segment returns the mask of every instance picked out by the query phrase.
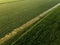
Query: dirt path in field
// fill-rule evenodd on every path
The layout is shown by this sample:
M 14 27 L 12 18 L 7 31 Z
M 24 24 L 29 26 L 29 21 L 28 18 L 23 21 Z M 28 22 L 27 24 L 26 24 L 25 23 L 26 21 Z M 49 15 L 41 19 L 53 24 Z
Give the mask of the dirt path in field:
M 39 20 L 45 16 L 46 16 L 46 14 L 50 12 L 59 6 L 60 6 L 60 3 L 58 3 L 58 4 L 51 8 L 47 10 L 38 16 L 29 21 L 18 28 L 14 29 L 13 31 L 8 34 L 7 34 L 2 38 L 0 40 L 0 45 L 1 45 L 6 41 L 7 41 L 12 38 L 20 32 L 29 27 Z

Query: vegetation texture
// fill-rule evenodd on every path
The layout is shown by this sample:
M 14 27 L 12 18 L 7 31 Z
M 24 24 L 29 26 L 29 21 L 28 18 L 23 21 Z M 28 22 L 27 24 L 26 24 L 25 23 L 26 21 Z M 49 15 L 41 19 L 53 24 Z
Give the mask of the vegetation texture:
M 31 28 L 23 34 L 22 34 L 18 40 L 16 41 L 14 45 L 60 45 L 60 5 L 59 7 L 52 11 L 52 13 L 48 13 L 47 15 L 49 16 L 45 17 L 39 21 L 33 26 L 31 27 L 33 28 Z
M 38 16 L 42 13 L 51 8 L 57 4 L 60 3 L 60 0 L 56 1 L 58 0 L 0 0 L 0 45 L 60 45 L 60 6 L 59 6 L 55 9 L 47 13 L 46 16 L 45 16 L 42 18 L 40 19 L 39 17 L 39 21 L 37 17 L 36 20 L 34 18 Z M 15 30 L 17 32 L 15 32 L 12 31 Z M 27 25 L 30 24 L 30 26 Z M 21 31 L 18 30 L 22 29 L 21 30 Z M 13 33 L 12 33 L 10 32 L 14 32 Z M 18 32 L 17 34 L 15 33 Z M 24 30 L 23 28 L 24 26 Z M 12 34 L 14 33 L 14 35 Z M 31 20 L 33 21 L 30 21 Z M 30 23 L 27 23 L 28 22 Z M 28 28 L 25 28 L 26 27 Z

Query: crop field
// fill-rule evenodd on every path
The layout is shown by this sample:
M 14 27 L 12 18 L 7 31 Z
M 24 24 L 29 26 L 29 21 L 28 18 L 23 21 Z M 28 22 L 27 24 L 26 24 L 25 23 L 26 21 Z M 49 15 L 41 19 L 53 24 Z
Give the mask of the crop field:
M 58 0 L 0 0 L 0 45 L 60 45 L 60 0 L 56 1 Z M 55 5 L 59 4 L 59 6 L 57 6 Z M 55 6 L 56 8 L 53 7 Z
M 32 44 L 37 45 L 60 45 L 60 5 L 59 7 L 52 11 L 52 13 L 48 13 L 47 15 L 49 16 L 45 17 L 39 21 L 33 26 L 31 27 L 33 28 L 31 28 L 23 34 L 22 33 L 22 37 L 21 35 L 18 40 L 14 42 L 15 44 L 13 45 L 25 45 L 23 44 L 28 45 L 34 45 Z
M 0 0 L 0 3 L 10 2 L 15 1 L 19 1 L 17 0 Z

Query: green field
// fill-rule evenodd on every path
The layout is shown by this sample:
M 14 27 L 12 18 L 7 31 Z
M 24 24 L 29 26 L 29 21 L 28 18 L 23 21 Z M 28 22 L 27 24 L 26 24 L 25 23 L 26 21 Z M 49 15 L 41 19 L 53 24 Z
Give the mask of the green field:
M 36 17 L 47 10 L 59 3 L 60 3 L 60 0 L 56 1 L 58 0 L 0 0 L 0 39 L 4 37 L 6 35 L 10 33 L 10 32 L 24 24 L 30 20 Z M 23 29 L 26 31 L 18 33 L 19 34 L 9 40 L 5 42 L 1 41 L 4 43 L 2 44 L 0 44 L 1 45 L 12 45 L 10 44 L 19 45 L 41 45 L 39 44 L 44 45 L 59 45 L 60 44 L 59 37 L 60 34 L 59 33 L 60 28 L 59 30 L 59 25 L 60 21 L 59 23 L 60 17 L 60 7 L 59 7 L 53 11 L 51 12 L 53 13 L 50 13 L 46 14 L 50 16 L 46 16 L 48 17 L 42 19 L 37 22 L 36 21 L 33 25 L 26 29 Z M 57 37 L 55 38 L 55 34 L 55 32 Z M 52 38 L 53 38 L 53 39 L 49 39 Z M 53 40 L 55 39 L 56 39 L 57 40 Z M 22 39 L 21 37 L 22 35 Z M 45 37 L 46 35 L 46 39 Z M 40 39 L 41 37 L 41 41 Z M 30 30 L 32 31 L 29 31 Z
M 15 1 L 19 1 L 17 0 L 0 0 L 0 3 L 10 2 Z
M 23 34 L 22 33 L 22 37 L 21 35 L 20 38 L 16 41 L 12 43 L 16 43 L 13 45 L 60 45 L 60 5 L 59 7 L 52 11 L 52 13 L 48 13 L 47 15 L 49 16 L 45 17 L 39 21 L 33 26 L 31 27 L 33 28 L 31 28 Z
M 51 1 L 50 3 L 50 0 L 49 1 L 45 1 L 41 0 L 43 1 L 39 0 L 31 0 L 33 1 L 28 0 L 24 0 L 24 2 L 18 1 L 20 2 L 16 2 L 5 4 L 1 4 L 0 7 L 0 38 L 4 36 L 4 35 L 8 33 L 14 29 L 20 26 L 25 23 L 31 19 L 35 17 L 44 11 L 48 9 L 59 2 L 60 1 Z M 43 3 L 40 3 L 41 2 Z M 6 32 L 5 33 L 5 31 L 6 31 Z

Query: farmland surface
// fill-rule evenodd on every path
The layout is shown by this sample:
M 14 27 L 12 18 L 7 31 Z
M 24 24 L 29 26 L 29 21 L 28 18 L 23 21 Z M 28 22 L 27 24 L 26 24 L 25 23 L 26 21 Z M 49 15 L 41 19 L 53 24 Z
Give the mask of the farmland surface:
M 52 13 L 48 13 L 47 15 L 49 16 L 45 17 L 39 21 L 33 26 L 31 27 L 33 28 L 31 28 L 23 34 L 22 33 L 22 37 L 21 35 L 20 38 L 16 41 L 14 45 L 60 45 L 60 5 L 59 7 L 52 11 Z
M 26 23 L 27 22 L 36 17 L 42 13 L 44 12 L 57 4 L 60 3 L 60 0 L 57 1 L 57 0 L 0 0 L 0 39 L 2 39 L 5 35 L 9 34 L 11 32 L 15 29 Z M 60 12 L 60 7 L 57 8 L 58 8 L 53 11 L 51 13 L 48 13 L 47 15 L 50 15 L 45 18 L 43 18 L 43 19 L 39 20 L 39 21 L 35 22 L 33 25 L 30 26 L 29 28 L 25 29 L 26 31 L 23 32 L 23 34 L 22 34 L 22 32 L 20 32 L 21 33 L 16 36 L 16 37 L 14 37 L 12 39 L 8 40 L 8 41 L 4 42 L 4 44 L 2 44 L 0 43 L 0 45 L 11 45 L 11 44 L 14 44 L 14 45 L 31 45 L 34 44 L 34 45 L 37 45 L 37 44 L 40 45 L 40 44 L 43 45 L 46 44 L 46 45 L 49 45 L 50 44 L 50 45 L 55 45 L 55 42 L 56 42 L 56 45 L 59 45 L 60 43 L 59 43 L 60 41 L 59 41 L 60 38 L 59 38 L 59 35 L 60 35 L 59 33 L 60 31 L 59 31 L 60 29 L 59 29 L 59 25 L 60 23 L 59 20 L 60 20 L 60 13 L 59 13 Z M 51 38 L 54 38 L 54 39 L 50 40 L 50 36 Z M 58 36 L 55 38 L 55 33 L 56 33 L 56 36 Z M 51 41 L 54 40 L 54 41 L 50 44 Z M 43 39 L 40 40 L 40 38 L 43 38 Z M 29 30 L 31 30 L 30 32 L 28 32 Z M 34 25 L 36 25 L 35 27 Z M 28 33 L 26 33 L 27 31 Z M 23 37 L 22 35 L 24 35 Z M 46 36 L 46 38 L 44 38 Z M 54 39 L 56 39 L 56 41 Z M 40 42 L 38 40 L 40 40 Z M 40 20 L 43 20 L 43 21 Z M 22 36 L 22 39 L 21 36 Z M 38 22 L 40 22 L 38 23 Z M 42 34 L 40 35 L 40 34 Z M 49 34 L 47 35 L 47 34 Z M 51 34 L 53 34 L 51 35 Z M 38 35 L 36 36 L 36 35 Z M 39 38 L 37 39 L 37 38 Z M 46 40 L 46 39 L 48 39 Z M 42 42 L 40 43 L 40 42 Z M 26 34 L 26 35 L 25 34 Z M 58 34 L 59 34 L 59 35 Z M 35 37 L 35 38 L 34 37 Z M 34 38 L 34 39 L 33 39 Z M 3 41 L 2 41 L 3 42 Z M 36 41 L 36 42 L 35 42 Z M 48 42 L 48 43 L 47 43 Z
M 19 1 L 17 0 L 0 0 L 0 3 L 10 2 L 15 1 Z
M 38 15 L 44 11 L 48 9 L 59 2 L 60 1 L 54 1 L 48 0 L 50 1 L 37 0 L 31 0 L 33 1 L 29 0 L 23 0 L 25 1 L 20 0 L 22 1 L 10 3 L 6 4 L 8 3 L 4 4 L 1 4 L 0 7 L 0 38 L 4 36 L 4 35 L 9 33 L 10 32 L 14 29 L 20 26 L 30 20 Z

